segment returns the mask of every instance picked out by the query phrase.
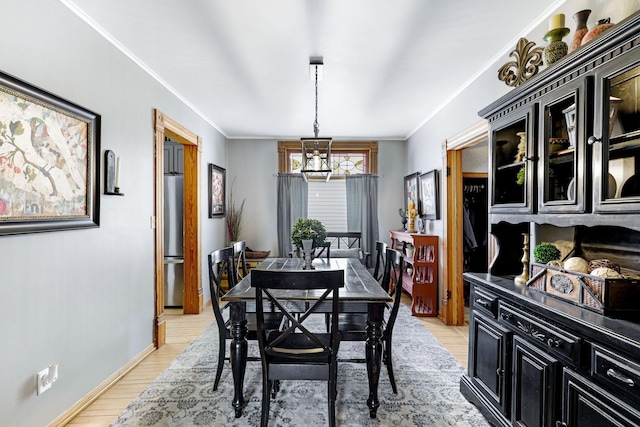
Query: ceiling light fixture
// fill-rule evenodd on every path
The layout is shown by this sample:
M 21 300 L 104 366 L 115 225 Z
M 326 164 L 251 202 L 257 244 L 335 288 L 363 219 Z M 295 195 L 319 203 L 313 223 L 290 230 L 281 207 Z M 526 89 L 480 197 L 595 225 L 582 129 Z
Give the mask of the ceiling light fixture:
M 321 77 L 323 72 L 323 65 L 322 61 L 310 61 L 310 77 L 315 77 L 315 120 L 313 125 L 314 129 L 314 138 L 301 138 L 302 148 L 302 173 L 305 180 L 323 178 L 327 181 L 329 181 L 332 171 L 330 158 L 331 154 L 331 150 L 332 138 L 319 138 L 318 109 L 318 81 Z

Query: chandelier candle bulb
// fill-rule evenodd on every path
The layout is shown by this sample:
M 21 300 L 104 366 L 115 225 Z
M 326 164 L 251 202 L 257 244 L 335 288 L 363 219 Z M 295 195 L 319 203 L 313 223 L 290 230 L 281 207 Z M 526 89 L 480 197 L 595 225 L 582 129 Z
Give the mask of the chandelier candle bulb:
M 549 21 L 549 31 L 560 28 L 563 28 L 565 25 L 565 15 L 563 14 L 558 14 L 551 16 L 551 17 Z

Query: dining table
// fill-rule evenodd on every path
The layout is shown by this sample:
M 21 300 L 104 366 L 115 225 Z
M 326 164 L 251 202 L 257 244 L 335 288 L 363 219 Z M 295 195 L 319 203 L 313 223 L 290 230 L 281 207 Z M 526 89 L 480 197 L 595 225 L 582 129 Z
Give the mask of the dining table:
M 378 388 L 382 355 L 382 326 L 385 308 L 393 300 L 374 278 L 365 266 L 356 258 L 315 258 L 311 264 L 314 269 L 344 270 L 344 287 L 339 290 L 340 312 L 367 313 L 367 337 L 364 345 L 364 349 L 368 380 L 369 394 L 366 402 L 370 413 L 370 418 L 375 418 L 379 407 Z M 245 402 L 243 392 L 248 349 L 247 336 L 247 312 L 255 311 L 255 289 L 251 287 L 251 272 L 240 281 L 220 299 L 229 305 L 231 329 L 230 357 L 234 387 L 234 396 L 232 403 L 236 418 L 241 417 Z M 256 268 L 271 270 L 303 270 L 306 264 L 302 258 L 267 258 Z M 282 299 L 289 300 L 294 305 L 298 302 L 312 302 L 318 298 L 319 294 L 302 290 L 298 292 L 294 291 L 287 291 L 287 293 Z M 320 306 L 320 311 L 330 312 L 330 302 L 324 308 Z M 297 304 L 303 307 L 306 304 Z

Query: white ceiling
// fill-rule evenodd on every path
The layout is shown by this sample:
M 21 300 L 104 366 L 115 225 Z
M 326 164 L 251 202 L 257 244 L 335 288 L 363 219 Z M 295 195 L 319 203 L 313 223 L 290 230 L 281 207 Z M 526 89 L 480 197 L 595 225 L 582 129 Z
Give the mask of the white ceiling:
M 313 135 L 314 107 L 314 81 L 309 79 L 309 57 L 323 57 L 325 78 L 319 82 L 319 113 L 320 135 L 344 139 L 405 139 L 477 75 L 502 56 L 506 59 L 518 39 L 550 13 L 562 0 L 516 1 L 508 0 L 111 0 L 60 0 L 159 80 L 228 138 L 296 138 Z

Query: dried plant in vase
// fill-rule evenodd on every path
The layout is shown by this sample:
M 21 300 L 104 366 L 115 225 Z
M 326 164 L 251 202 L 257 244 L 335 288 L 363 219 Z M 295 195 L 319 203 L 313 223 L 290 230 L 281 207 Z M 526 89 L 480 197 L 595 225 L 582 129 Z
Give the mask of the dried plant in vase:
M 232 242 L 238 241 L 241 229 L 242 223 L 242 217 L 245 200 L 244 198 L 238 209 L 236 206 L 233 197 L 233 185 L 235 181 L 234 177 L 229 194 L 228 205 L 226 217 L 226 224 L 228 233 L 229 241 Z

